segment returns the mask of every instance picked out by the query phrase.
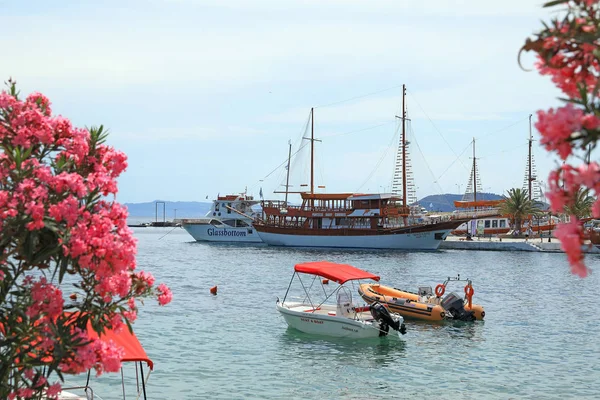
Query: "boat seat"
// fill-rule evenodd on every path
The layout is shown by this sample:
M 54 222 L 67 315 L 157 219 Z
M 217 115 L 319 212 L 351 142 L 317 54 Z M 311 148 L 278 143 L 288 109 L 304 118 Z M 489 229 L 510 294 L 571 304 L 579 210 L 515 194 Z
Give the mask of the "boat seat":
M 433 295 L 433 291 L 431 286 L 422 286 L 418 287 L 418 295 L 421 296 L 431 296 Z

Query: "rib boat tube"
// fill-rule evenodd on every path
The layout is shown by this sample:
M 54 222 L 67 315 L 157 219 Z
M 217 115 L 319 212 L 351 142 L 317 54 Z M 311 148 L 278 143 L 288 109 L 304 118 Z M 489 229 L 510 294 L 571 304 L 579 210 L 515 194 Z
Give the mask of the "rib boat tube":
M 470 280 L 465 287 L 465 299 L 453 292 L 443 297 L 448 280 L 443 284 L 438 285 L 434 296 L 431 287 L 419 287 L 419 293 L 409 292 L 376 283 L 359 285 L 359 294 L 368 304 L 379 303 L 387 307 L 391 311 L 397 313 L 406 318 L 429 321 L 459 320 L 466 321 L 483 320 L 485 312 L 481 305 L 472 304 L 472 296 L 474 292 Z

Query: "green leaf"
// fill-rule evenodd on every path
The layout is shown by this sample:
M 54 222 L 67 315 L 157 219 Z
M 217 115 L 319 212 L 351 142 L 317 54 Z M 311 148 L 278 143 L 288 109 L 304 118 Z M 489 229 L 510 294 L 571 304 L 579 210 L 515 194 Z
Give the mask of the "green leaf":
M 554 0 L 549 2 L 548 2 L 543 5 L 544 8 L 551 7 L 562 4 L 565 4 L 569 2 L 569 0 Z

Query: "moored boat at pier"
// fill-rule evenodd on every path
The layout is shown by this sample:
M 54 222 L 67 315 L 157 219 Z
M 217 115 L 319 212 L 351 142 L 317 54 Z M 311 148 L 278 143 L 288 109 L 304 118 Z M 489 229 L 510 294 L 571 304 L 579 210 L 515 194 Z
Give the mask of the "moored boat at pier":
M 253 220 L 260 214 L 251 208 L 261 202 L 244 193 L 231 195 L 219 196 L 213 201 L 211 209 L 207 213 L 204 218 L 194 219 L 181 219 L 181 225 L 196 241 L 219 242 L 235 242 L 258 243 L 262 241 L 252 225 Z
M 276 246 L 391 249 L 436 250 L 452 229 L 467 221 L 469 219 L 454 219 L 433 223 L 413 223 L 410 217 L 408 207 L 403 206 L 400 199 L 390 194 L 320 194 L 302 193 L 302 204 L 298 206 L 291 206 L 282 202 L 270 201 L 262 202 L 263 218 L 253 223 L 264 243 Z
M 314 128 L 314 108 L 310 113 L 311 129 L 310 137 L 303 138 L 310 141 L 311 162 L 310 167 L 310 190 L 302 192 L 292 192 L 301 195 L 302 204 L 293 206 L 286 201 L 262 201 L 262 217 L 253 223 L 264 243 L 276 246 L 385 249 L 420 250 L 436 250 L 449 233 L 470 218 L 465 219 L 449 217 L 442 221 L 427 223 L 412 213 L 407 201 L 408 195 L 407 191 L 406 140 L 405 124 L 406 114 L 404 105 L 405 87 L 403 88 L 402 135 L 398 151 L 402 152 L 402 190 L 400 194 L 315 193 L 314 172 Z M 286 183 L 286 199 L 290 184 Z

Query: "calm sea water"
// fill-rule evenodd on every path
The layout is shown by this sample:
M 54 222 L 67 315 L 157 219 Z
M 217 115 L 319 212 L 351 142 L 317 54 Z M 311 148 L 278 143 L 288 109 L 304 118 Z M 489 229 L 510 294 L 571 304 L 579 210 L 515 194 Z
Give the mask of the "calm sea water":
M 171 305 L 160 307 L 148 300 L 133 328 L 156 366 L 148 382 L 148 399 L 234 399 L 257 398 L 281 399 L 438 398 L 447 399 L 600 398 L 600 320 L 598 302 L 600 259 L 599 255 L 587 255 L 588 264 L 596 271 L 589 278 L 580 279 L 570 274 L 564 254 L 513 252 L 440 251 L 436 252 L 354 251 L 274 248 L 265 246 L 203 244 L 195 242 L 182 228 L 134 228 L 138 243 L 138 268 L 152 272 L 159 282 L 168 283 L 175 297 Z M 474 302 L 486 307 L 486 320 L 478 323 L 434 325 L 407 321 L 408 332 L 402 339 L 344 340 L 313 337 L 288 328 L 285 322 L 275 309 L 276 298 L 285 294 L 295 263 L 318 260 L 348 263 L 380 275 L 384 284 L 414 290 L 420 285 L 436 285 L 449 276 L 460 275 L 474 280 Z M 95 392 L 105 399 L 118 399 L 121 395 L 120 376 L 114 374 L 92 380 Z M 212 296 L 208 289 L 218 284 L 218 296 Z M 134 367 L 125 365 L 126 377 Z M 455 288 L 461 294 L 462 285 Z

